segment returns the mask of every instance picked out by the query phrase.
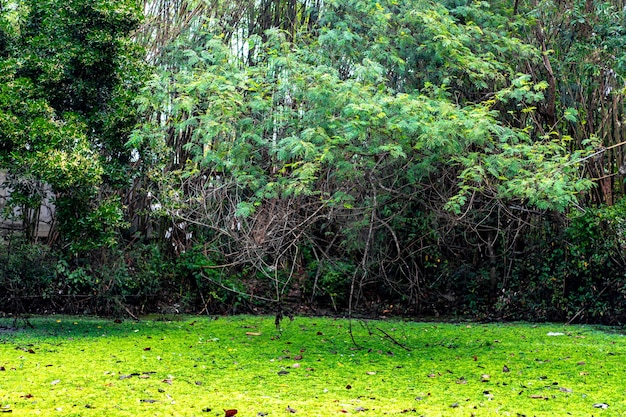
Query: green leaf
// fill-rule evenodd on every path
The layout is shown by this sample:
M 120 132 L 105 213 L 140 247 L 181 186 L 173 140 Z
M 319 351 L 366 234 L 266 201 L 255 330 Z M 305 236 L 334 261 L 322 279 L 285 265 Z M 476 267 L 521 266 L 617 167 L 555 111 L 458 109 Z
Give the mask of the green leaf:
M 564 118 L 568 121 L 574 123 L 578 122 L 578 111 L 575 109 L 570 107 L 565 110 L 564 114 Z

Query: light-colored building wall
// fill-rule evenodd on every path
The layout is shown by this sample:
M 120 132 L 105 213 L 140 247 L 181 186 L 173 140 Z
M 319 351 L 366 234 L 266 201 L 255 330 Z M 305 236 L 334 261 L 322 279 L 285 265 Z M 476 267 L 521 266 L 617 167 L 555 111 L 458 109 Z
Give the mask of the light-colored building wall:
M 10 195 L 10 189 L 6 172 L 0 170 L 0 234 L 5 235 L 17 231 L 24 230 L 26 226 L 21 219 L 22 215 L 21 210 L 16 208 L 9 216 L 5 211 L 7 201 Z M 34 235 L 41 238 L 46 238 L 49 236 L 53 226 L 55 209 L 53 201 L 54 196 L 49 186 L 44 186 L 42 191 L 45 195 L 44 200 L 39 210 L 38 217 L 36 225 L 36 232 Z

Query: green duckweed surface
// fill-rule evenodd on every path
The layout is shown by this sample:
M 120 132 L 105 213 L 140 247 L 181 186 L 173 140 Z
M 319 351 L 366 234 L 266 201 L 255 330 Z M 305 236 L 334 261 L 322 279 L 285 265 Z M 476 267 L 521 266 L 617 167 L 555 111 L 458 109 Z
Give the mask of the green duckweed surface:
M 238 410 L 237 416 L 402 416 L 626 416 L 626 341 L 620 329 L 589 326 L 565 326 L 561 324 L 530 324 L 422 323 L 396 320 L 372 321 L 301 317 L 282 321 L 278 330 L 272 317 L 172 317 L 168 320 L 116 321 L 106 319 L 54 316 L 29 320 L 35 328 L 7 329 L 11 321 L 0 321 L 0 403 L 0 411 L 15 416 L 225 416 L 224 410 Z

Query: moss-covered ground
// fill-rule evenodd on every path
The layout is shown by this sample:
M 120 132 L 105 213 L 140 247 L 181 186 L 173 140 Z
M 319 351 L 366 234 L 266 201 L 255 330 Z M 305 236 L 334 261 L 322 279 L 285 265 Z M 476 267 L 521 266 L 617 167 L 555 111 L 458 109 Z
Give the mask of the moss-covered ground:
M 345 414 L 363 416 L 615 416 L 626 415 L 626 341 L 620 329 L 590 326 L 566 326 L 559 324 L 530 324 L 422 323 L 396 320 L 370 321 L 299 317 L 282 321 L 278 331 L 272 317 L 181 317 L 174 320 L 117 321 L 106 319 L 54 316 L 29 320 L 35 328 L 0 329 L 0 412 L 18 416 L 225 416 L 225 410 L 238 410 L 237 416 L 337 416 Z M 11 320 L 0 321 L 0 326 L 10 326 Z

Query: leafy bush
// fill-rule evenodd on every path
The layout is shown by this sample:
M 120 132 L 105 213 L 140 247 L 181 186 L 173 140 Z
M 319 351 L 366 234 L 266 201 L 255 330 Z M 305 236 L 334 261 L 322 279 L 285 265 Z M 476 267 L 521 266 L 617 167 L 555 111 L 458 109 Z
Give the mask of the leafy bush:
M 308 266 L 307 292 L 319 302 L 330 303 L 335 311 L 339 308 L 345 308 L 350 292 L 350 283 L 356 267 L 349 261 L 336 260 L 328 259 L 330 260 L 315 261 L 311 262 Z
M 501 317 L 513 319 L 588 321 L 613 323 L 626 321 L 626 314 L 622 306 L 626 291 L 626 198 L 614 205 L 595 208 L 587 208 L 584 213 L 572 215 L 562 232 L 553 229 L 553 225 L 547 223 L 541 235 L 542 240 L 532 242 L 533 249 L 527 258 L 518 257 L 510 279 L 501 288 L 495 310 Z
M 105 248 L 90 257 L 76 258 L 68 258 L 61 256 L 47 245 L 28 242 L 15 237 L 0 244 L 0 300 L 8 311 L 51 311 L 79 313 L 87 312 L 108 314 L 125 312 L 127 308 L 149 311 L 154 309 L 157 301 L 163 294 L 166 281 L 171 279 L 171 263 L 162 255 L 157 246 L 137 244 L 125 252 L 118 248 Z
M 241 306 L 249 304 L 251 290 L 245 287 L 242 277 L 246 275 L 233 268 L 221 268 L 216 266 L 224 264 L 223 259 L 207 257 L 205 245 L 196 245 L 184 252 L 178 257 L 175 263 L 175 269 L 179 287 L 179 293 L 184 295 L 183 299 L 190 309 L 200 309 L 204 311 L 227 311 L 234 312 Z
M 56 256 L 49 246 L 43 244 L 29 243 L 17 237 L 13 237 L 8 240 L 3 240 L 0 244 L 0 304 L 4 308 L 18 312 L 31 310 L 33 306 L 37 305 L 36 300 L 43 298 L 49 298 L 54 296 L 53 285 L 54 277 L 53 273 Z

